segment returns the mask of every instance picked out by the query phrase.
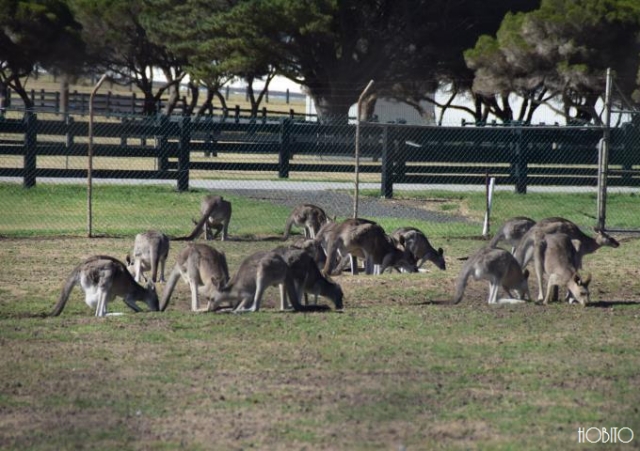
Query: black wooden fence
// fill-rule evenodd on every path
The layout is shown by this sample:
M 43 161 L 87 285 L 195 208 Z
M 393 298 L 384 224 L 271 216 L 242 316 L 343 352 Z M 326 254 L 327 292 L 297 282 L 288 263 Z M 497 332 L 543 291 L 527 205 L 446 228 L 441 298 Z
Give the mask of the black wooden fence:
M 94 124 L 95 142 L 93 152 L 95 156 L 122 158 L 122 169 L 93 170 L 94 178 L 155 179 L 175 179 L 179 190 L 189 189 L 189 170 L 271 172 L 285 179 L 292 172 L 352 173 L 355 168 L 354 155 L 355 125 L 330 125 L 281 119 L 277 121 L 225 121 L 220 118 L 159 117 L 153 118 L 140 117 L 109 121 L 101 120 Z M 517 192 L 524 193 L 530 185 L 565 186 L 597 186 L 598 146 L 604 132 L 598 127 L 522 126 L 466 127 L 415 126 L 361 123 L 360 155 L 369 162 L 360 166 L 360 172 L 381 174 L 381 196 L 392 198 L 394 184 L 484 184 L 487 176 L 495 177 L 500 185 L 513 185 Z M 88 123 L 68 116 L 63 120 L 41 120 L 34 114 L 26 114 L 23 119 L 0 119 L 0 155 L 22 156 L 22 167 L 0 167 L 0 176 L 21 177 L 26 188 L 34 186 L 38 177 L 59 177 L 86 178 L 88 170 L 38 167 L 38 155 L 87 156 Z M 634 126 L 628 125 L 611 130 L 609 186 L 640 186 L 640 175 L 635 171 L 640 165 L 640 134 Z M 149 157 L 157 160 L 154 170 L 127 170 L 127 157 Z M 251 158 L 261 154 L 274 155 L 273 162 L 256 164 Z M 211 157 L 200 161 L 191 161 L 195 151 Z M 234 154 L 234 160 L 215 158 L 222 154 Z M 318 159 L 296 158 L 304 155 L 323 157 Z M 97 138 L 111 138 L 98 143 Z

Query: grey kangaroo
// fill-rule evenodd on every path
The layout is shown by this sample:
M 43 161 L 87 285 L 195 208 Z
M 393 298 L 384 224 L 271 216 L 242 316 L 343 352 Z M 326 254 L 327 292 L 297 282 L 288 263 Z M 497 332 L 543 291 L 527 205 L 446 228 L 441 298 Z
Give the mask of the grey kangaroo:
M 144 271 L 151 271 L 151 280 L 155 283 L 157 279 L 158 270 L 160 269 L 160 281 L 165 281 L 165 266 L 169 251 L 170 245 L 168 236 L 158 231 L 151 230 L 136 235 L 132 255 L 127 254 L 126 259 L 127 264 L 135 279 L 139 284 L 142 279 Z
M 220 196 L 212 195 L 207 195 L 201 202 L 201 216 L 199 221 L 194 221 L 195 225 L 194 229 L 191 234 L 185 237 L 176 238 L 173 240 L 194 240 L 203 232 L 205 240 L 214 240 L 222 230 L 221 241 L 226 241 L 228 238 L 228 228 L 232 212 L 232 207 L 231 203 Z M 212 229 L 216 230 L 215 234 L 212 234 Z
M 532 228 L 536 223 L 534 220 L 528 217 L 521 216 L 517 216 L 506 220 L 497 231 L 489 243 L 489 247 L 496 248 L 501 241 L 506 241 L 511 247 L 511 253 L 514 254 L 516 248 L 521 240 L 528 230 Z
M 225 254 L 205 244 L 197 243 L 190 243 L 177 255 L 176 263 L 165 286 L 160 307 L 163 312 L 167 307 L 174 289 L 179 279 L 182 278 L 189 286 L 191 294 L 191 311 L 200 311 L 200 295 L 210 302 L 219 289 L 229 281 L 229 272 Z
M 589 303 L 589 291 L 588 287 L 591 279 L 589 275 L 583 278 L 578 272 L 579 252 L 576 248 L 576 244 L 569 235 L 562 233 L 546 234 L 539 232 L 535 235 L 534 252 L 534 262 L 538 286 L 538 300 L 546 305 L 553 298 L 553 287 L 558 286 L 566 286 L 570 295 L 583 306 Z M 543 297 L 543 277 L 546 273 L 548 278 L 546 293 Z
M 108 304 L 116 297 L 121 297 L 127 306 L 135 312 L 141 312 L 140 308 L 136 305 L 136 301 L 144 301 L 150 310 L 159 311 L 158 297 L 153 283 L 149 283 L 145 288 L 136 282 L 124 263 L 115 258 L 104 255 L 95 255 L 86 259 L 76 266 L 66 280 L 58 301 L 50 315 L 57 316 L 61 314 L 67 302 L 73 288 L 77 285 L 81 286 L 85 294 L 85 303 L 91 308 L 95 310 L 95 317 L 103 317 L 107 315 Z
M 467 281 L 471 275 L 475 280 L 483 279 L 489 281 L 489 287 L 488 304 L 498 304 L 498 291 L 501 286 L 511 299 L 513 296 L 511 290 L 515 291 L 515 297 L 521 301 L 529 297 L 528 278 L 529 272 L 521 268 L 511 253 L 503 249 L 484 247 L 471 256 L 464 264 L 456 282 L 456 289 L 453 303 L 458 304 L 462 300 Z
M 324 236 L 327 247 L 326 253 L 327 257 L 323 270 L 323 274 L 328 275 L 332 274 L 338 260 L 338 254 L 344 255 L 348 254 L 364 257 L 368 273 L 372 273 L 371 265 L 378 265 L 375 273 L 380 274 L 390 267 L 400 268 L 408 272 L 417 273 L 416 260 L 412 253 L 406 249 L 402 250 L 397 247 L 392 240 L 379 225 L 366 220 L 362 221 L 358 219 L 348 219 L 327 231 Z M 352 272 L 354 272 L 354 265 L 352 265 Z
M 297 206 L 293 209 L 286 222 L 284 231 L 283 240 L 287 240 L 289 236 L 292 226 L 303 227 L 305 238 L 315 238 L 316 234 L 320 230 L 321 226 L 330 221 L 325 212 L 322 208 L 312 204 L 306 204 L 306 203 Z
M 526 232 L 516 248 L 514 255 L 523 268 L 530 262 L 533 257 L 535 240 L 536 234 L 541 233 L 545 234 L 562 233 L 567 234 L 577 247 L 577 259 L 576 261 L 577 269 L 581 269 L 583 256 L 594 252 L 601 247 L 606 246 L 615 248 L 619 247 L 619 242 L 605 232 L 600 230 L 594 229 L 596 234 L 593 238 L 587 235 L 574 223 L 568 219 L 557 217 L 550 217 L 542 220 L 538 222 Z
M 444 252 L 442 248 L 434 249 L 424 233 L 419 229 L 412 227 L 400 227 L 393 231 L 390 236 L 401 246 L 409 250 L 417 261 L 416 265 L 419 269 L 425 262 L 430 261 L 441 270 L 446 270 L 446 263 L 444 257 Z

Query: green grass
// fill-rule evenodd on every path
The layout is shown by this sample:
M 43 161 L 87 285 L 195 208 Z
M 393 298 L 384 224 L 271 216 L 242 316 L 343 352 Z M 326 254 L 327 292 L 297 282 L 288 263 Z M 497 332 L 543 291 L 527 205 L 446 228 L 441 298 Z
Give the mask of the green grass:
M 578 427 L 629 427 L 640 435 L 640 349 L 640 300 L 640 240 L 625 237 L 619 249 L 602 249 L 584 260 L 585 269 L 593 274 L 591 308 L 565 304 L 501 306 L 486 305 L 486 282 L 470 282 L 461 305 L 446 305 L 463 262 L 458 259 L 485 243 L 478 238 L 485 201 L 481 193 L 396 193 L 399 199 L 419 203 L 460 220 L 446 223 L 414 222 L 428 231 L 433 245 L 445 248 L 447 272 L 429 266 L 429 273 L 335 277 L 345 291 L 345 310 L 341 313 L 294 314 L 275 311 L 276 289 L 268 289 L 261 312 L 243 315 L 190 313 L 187 285 L 179 282 L 167 311 L 94 319 L 77 287 L 60 317 L 45 317 L 57 300 L 63 280 L 82 257 L 98 252 L 124 257 L 139 229 L 161 224 L 171 233 L 182 234 L 191 230 L 185 220 L 197 215 L 204 189 L 179 194 L 169 187 L 96 186 L 96 229 L 106 237 L 84 239 L 86 194 L 81 186 L 41 186 L 26 190 L 14 185 L 0 185 L 4 214 L 0 216 L 0 262 L 0 448 L 4 450 L 98 449 L 103 450 L 313 449 L 554 450 L 583 450 L 577 439 Z M 279 236 L 290 209 L 265 201 L 229 196 L 233 204 L 233 240 L 209 243 L 226 253 L 232 274 L 247 254 L 279 244 L 264 238 Z M 592 195 L 517 195 L 497 192 L 491 223 L 516 214 L 567 216 L 586 226 L 593 222 L 586 214 L 595 207 Z M 619 226 L 634 224 L 620 212 L 634 210 L 634 195 L 614 195 L 609 199 L 615 210 L 608 218 Z M 397 218 L 377 218 L 387 229 L 407 222 Z M 169 266 L 182 244 L 172 243 Z M 116 299 L 110 309 L 124 312 L 124 304 Z M 638 449 L 638 438 L 630 444 L 616 449 Z
M 98 185 L 93 187 L 92 218 L 92 230 L 94 234 L 115 236 L 134 235 L 142 229 L 159 228 L 172 235 L 188 234 L 192 225 L 190 219 L 198 217 L 200 200 L 207 191 L 201 188 L 179 193 L 171 186 L 130 186 Z M 0 217 L 0 235 L 17 237 L 63 235 L 86 236 L 88 229 L 87 187 L 83 185 L 54 185 L 40 184 L 30 189 L 23 189 L 20 184 L 0 184 L 0 207 L 4 212 Z M 509 217 L 523 215 L 538 218 L 557 216 L 569 218 L 587 230 L 595 224 L 596 196 L 589 193 L 531 193 L 523 195 L 498 190 L 495 195 L 491 217 L 492 230 Z M 457 217 L 458 221 L 438 222 L 414 221 L 412 225 L 420 227 L 431 236 L 450 237 L 480 236 L 486 201 L 482 192 L 444 192 L 438 191 L 408 192 L 396 191 L 395 199 L 429 203 L 434 211 L 446 215 Z M 237 236 L 248 237 L 279 235 L 291 208 L 268 201 L 258 201 L 221 191 L 233 204 L 233 233 Z M 614 228 L 638 228 L 637 215 L 632 214 L 637 207 L 637 195 L 632 194 L 612 194 L 608 196 L 607 226 Z M 405 218 L 373 218 L 390 230 L 408 224 Z M 364 190 L 361 196 L 378 197 L 378 192 Z M 330 214 L 332 206 L 327 204 L 326 209 Z

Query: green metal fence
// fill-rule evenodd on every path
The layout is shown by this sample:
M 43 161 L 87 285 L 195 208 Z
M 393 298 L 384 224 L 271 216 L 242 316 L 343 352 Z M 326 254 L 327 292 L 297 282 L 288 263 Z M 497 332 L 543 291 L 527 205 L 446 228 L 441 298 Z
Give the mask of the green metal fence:
M 354 160 L 355 124 L 322 124 L 287 118 L 164 117 L 118 116 L 96 117 L 94 124 L 92 178 L 98 184 L 108 182 L 136 187 L 151 184 L 168 184 L 180 194 L 198 187 L 213 190 L 282 190 L 291 196 L 290 204 L 304 198 L 304 192 L 322 192 L 328 189 L 342 189 L 351 192 L 356 165 Z M 376 191 L 381 198 L 393 199 L 398 192 L 484 190 L 488 178 L 495 178 L 497 189 L 522 195 L 525 204 L 529 192 L 584 193 L 595 196 L 598 170 L 598 147 L 604 131 L 599 127 L 525 126 L 481 126 L 451 127 L 364 123 L 360 125 L 359 178 L 365 188 Z M 7 112 L 0 120 L 0 180 L 5 191 L 63 184 L 83 189 L 87 181 L 88 120 L 86 116 L 19 112 Z M 631 123 L 611 129 L 609 193 L 636 194 L 640 185 L 640 151 L 640 129 Z M 635 211 L 615 211 L 616 202 L 608 202 L 608 218 L 633 229 Z M 0 219 L 0 235 L 15 233 L 5 214 L 5 220 Z M 60 229 L 60 234 L 77 229 L 71 218 Z M 17 205 L 4 205 L 0 204 L 7 211 L 22 214 Z M 344 211 L 344 205 L 324 205 L 328 210 Z M 151 222 L 130 227 L 154 228 Z M 126 212 L 117 221 L 126 224 Z M 522 215 L 524 211 L 514 211 L 513 215 Z

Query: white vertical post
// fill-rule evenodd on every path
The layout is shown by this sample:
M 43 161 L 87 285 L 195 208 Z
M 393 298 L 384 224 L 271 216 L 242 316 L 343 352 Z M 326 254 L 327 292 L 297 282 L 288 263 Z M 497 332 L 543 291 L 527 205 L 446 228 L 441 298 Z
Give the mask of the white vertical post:
M 490 215 L 492 204 L 493 195 L 495 187 L 495 177 L 491 177 L 488 182 L 487 186 L 486 197 L 487 201 L 486 204 L 486 208 L 483 226 L 483 231 L 482 233 L 483 237 L 487 238 L 489 233 Z
M 597 204 L 597 223 L 596 227 L 601 230 L 605 230 L 606 216 L 606 205 L 608 168 L 609 160 L 610 129 L 611 103 L 612 77 L 611 69 L 609 67 L 606 72 L 606 82 L 604 104 L 603 133 L 603 137 L 600 141 L 598 147 L 598 181 Z

